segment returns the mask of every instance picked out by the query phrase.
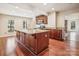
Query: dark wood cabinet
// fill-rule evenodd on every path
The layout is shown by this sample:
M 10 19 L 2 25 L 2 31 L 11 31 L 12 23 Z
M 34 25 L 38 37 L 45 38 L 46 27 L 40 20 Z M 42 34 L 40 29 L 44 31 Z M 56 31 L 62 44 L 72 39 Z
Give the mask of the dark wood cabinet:
M 37 55 L 47 48 L 48 48 L 49 42 L 49 32 L 44 32 L 32 34 L 28 34 L 23 32 L 17 31 L 16 30 L 17 36 L 17 45 L 19 46 L 20 50 L 22 50 L 25 55 Z
M 62 34 L 62 30 L 58 29 L 51 29 L 50 32 L 50 38 L 58 40 L 63 41 Z
M 48 48 L 49 42 L 49 33 L 47 32 L 43 32 L 45 33 L 36 34 L 36 38 L 38 42 L 37 43 L 37 49 L 38 49 L 37 53 L 39 53 L 43 51 L 44 49 Z
M 41 21 L 45 24 L 49 23 L 48 22 L 47 18 L 48 19 L 49 18 L 45 15 L 38 15 L 40 16 L 36 16 L 36 22 L 37 24 L 40 20 Z

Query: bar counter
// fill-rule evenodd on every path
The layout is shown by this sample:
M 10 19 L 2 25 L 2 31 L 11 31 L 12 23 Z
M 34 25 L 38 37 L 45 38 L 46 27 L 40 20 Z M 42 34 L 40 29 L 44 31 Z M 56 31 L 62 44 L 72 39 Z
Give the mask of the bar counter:
M 17 41 L 16 39 L 17 43 L 18 46 L 25 56 L 29 56 L 29 55 L 33 56 L 34 55 L 38 55 L 43 51 L 48 48 L 49 42 L 49 30 L 45 30 L 36 29 L 32 30 L 16 30 Z M 16 53 L 19 54 L 21 53 Z

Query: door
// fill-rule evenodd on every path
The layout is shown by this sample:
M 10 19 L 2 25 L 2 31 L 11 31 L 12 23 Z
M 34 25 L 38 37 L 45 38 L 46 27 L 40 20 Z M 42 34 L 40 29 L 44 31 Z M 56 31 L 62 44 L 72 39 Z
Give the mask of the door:
M 78 21 L 76 20 L 68 20 L 67 28 L 68 26 L 67 30 L 70 31 L 78 31 Z
M 68 32 L 69 40 L 76 40 L 76 36 L 79 35 L 77 33 L 79 30 L 79 20 L 73 19 L 75 20 L 68 20 L 68 25 L 67 23 L 68 30 L 69 34 Z

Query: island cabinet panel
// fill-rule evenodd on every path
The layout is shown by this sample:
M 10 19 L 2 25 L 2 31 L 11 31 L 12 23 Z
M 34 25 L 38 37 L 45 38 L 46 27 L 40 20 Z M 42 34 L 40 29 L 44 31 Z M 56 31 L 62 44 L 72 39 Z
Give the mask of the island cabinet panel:
M 18 30 L 16 33 L 16 37 L 17 37 L 19 41 L 20 39 L 20 32 Z
M 47 32 L 42 33 L 36 34 L 37 44 L 38 48 L 37 46 L 38 51 L 37 52 L 39 53 L 48 47 L 49 41 L 49 36 Z
M 43 51 L 47 48 L 48 48 L 49 42 L 49 32 L 47 31 L 48 32 L 43 32 L 31 34 L 25 33 L 20 31 L 16 31 L 17 35 L 16 33 L 17 38 L 16 42 L 17 40 L 17 45 L 18 45 L 20 49 L 24 54 L 29 56 L 30 55 L 37 55 Z
M 28 41 L 28 43 L 26 44 L 30 45 L 28 47 L 33 53 L 37 54 L 37 39 L 35 37 L 37 36 L 33 35 L 28 35 L 28 38 L 25 40 Z M 27 39 L 28 39 L 29 40 L 27 40 Z

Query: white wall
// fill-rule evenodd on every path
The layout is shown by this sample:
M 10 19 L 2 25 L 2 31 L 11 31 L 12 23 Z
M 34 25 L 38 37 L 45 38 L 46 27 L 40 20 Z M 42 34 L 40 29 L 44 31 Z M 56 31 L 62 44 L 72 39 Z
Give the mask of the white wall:
M 72 19 L 79 19 L 79 9 L 73 9 L 75 10 L 71 10 L 60 12 L 57 13 L 57 27 L 59 27 L 63 28 L 64 26 L 64 20 L 65 20 L 69 19 L 67 20 Z
M 56 12 L 53 12 L 49 14 L 48 17 L 48 26 L 51 27 L 56 28 Z
M 23 19 L 24 20 L 28 21 L 27 22 L 27 26 L 30 27 L 31 27 L 30 23 L 33 21 L 32 18 L 22 17 L 14 16 L 4 15 L 0 15 L 0 36 L 4 36 L 15 35 L 15 33 L 9 33 L 8 30 L 8 20 L 14 20 L 15 24 L 15 26 L 14 24 L 15 29 L 23 29 L 22 26 Z
M 64 14 L 63 13 L 59 13 L 58 11 L 57 16 L 57 28 L 63 28 L 64 26 Z

